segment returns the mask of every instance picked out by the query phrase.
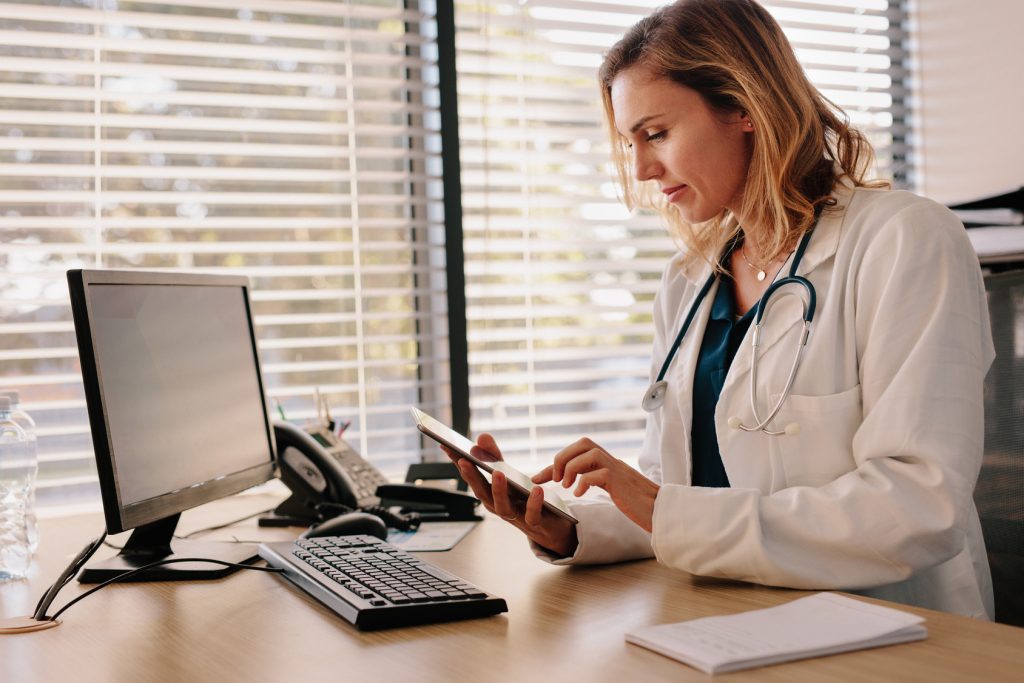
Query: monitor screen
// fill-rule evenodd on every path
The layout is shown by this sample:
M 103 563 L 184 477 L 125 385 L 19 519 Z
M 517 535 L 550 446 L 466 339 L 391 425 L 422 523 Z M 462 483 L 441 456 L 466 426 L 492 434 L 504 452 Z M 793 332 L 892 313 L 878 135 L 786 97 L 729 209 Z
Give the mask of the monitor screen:
M 135 273 L 124 271 L 72 271 L 69 275 L 94 444 L 109 533 L 140 526 L 266 481 L 273 476 L 274 453 L 248 299 L 248 279 L 235 276 Z

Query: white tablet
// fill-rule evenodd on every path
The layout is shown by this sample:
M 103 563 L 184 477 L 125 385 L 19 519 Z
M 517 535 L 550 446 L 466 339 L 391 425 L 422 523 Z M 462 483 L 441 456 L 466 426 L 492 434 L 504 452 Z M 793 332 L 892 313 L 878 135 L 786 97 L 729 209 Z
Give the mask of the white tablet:
M 503 461 L 489 461 L 481 457 L 485 452 L 467 438 L 415 407 L 411 407 L 411 412 L 419 430 L 426 435 L 461 455 L 485 472 L 489 473 L 500 471 L 505 475 L 511 487 L 517 490 L 525 496 L 536 486 L 527 475 Z M 554 492 L 543 488 L 545 508 L 574 524 L 578 524 L 578 519 L 573 516 L 565 502 Z

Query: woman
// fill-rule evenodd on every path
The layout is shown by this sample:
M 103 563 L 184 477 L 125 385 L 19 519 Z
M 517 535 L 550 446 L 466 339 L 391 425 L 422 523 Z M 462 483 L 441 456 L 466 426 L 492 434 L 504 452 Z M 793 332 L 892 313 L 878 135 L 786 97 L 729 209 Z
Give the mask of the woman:
M 579 496 L 594 486 L 607 492 L 569 504 L 581 523 L 576 528 L 542 511 L 539 489 L 526 502 L 511 496 L 501 473 L 489 485 L 467 461 L 459 469 L 486 506 L 525 532 L 540 557 L 556 563 L 599 563 L 654 556 L 666 565 L 697 574 L 796 588 L 858 590 L 877 597 L 988 619 L 993 613 L 991 583 L 978 516 L 971 498 L 983 450 L 982 383 L 993 356 L 983 283 L 976 257 L 960 223 L 943 206 L 865 181 L 871 147 L 808 82 L 781 30 L 767 12 L 752 0 L 682 0 L 639 22 L 610 50 L 599 73 L 605 108 L 627 204 L 658 207 L 686 247 L 666 267 L 654 305 L 655 335 L 651 380 L 663 374 L 666 386 L 644 401 L 650 411 L 638 472 L 586 438 L 569 445 L 533 481 L 556 481 Z M 816 295 L 813 326 L 790 391 L 785 392 L 803 329 L 803 308 L 811 289 L 793 282 L 773 293 L 755 362 L 749 341 L 758 302 L 773 282 L 790 275 L 806 277 Z M 483 434 L 478 445 L 500 458 L 494 439 Z M 756 368 L 754 412 L 748 388 Z

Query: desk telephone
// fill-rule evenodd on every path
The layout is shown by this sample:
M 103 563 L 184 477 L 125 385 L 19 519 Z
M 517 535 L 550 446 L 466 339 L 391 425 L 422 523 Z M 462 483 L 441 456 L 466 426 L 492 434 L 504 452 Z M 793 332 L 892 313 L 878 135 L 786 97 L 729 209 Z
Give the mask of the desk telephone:
M 400 513 L 397 517 L 388 513 L 389 507 L 400 506 L 403 513 L 415 512 L 424 520 L 443 520 L 458 521 L 479 519 L 473 510 L 480 502 L 473 496 L 458 492 L 406 484 L 390 484 L 382 473 L 345 442 L 324 429 L 306 430 L 287 422 L 274 422 L 274 428 L 281 479 L 293 494 L 278 506 L 272 515 L 259 520 L 261 525 L 310 524 L 353 509 L 363 509 L 382 517 L 388 525 L 399 528 L 408 527 L 411 516 Z

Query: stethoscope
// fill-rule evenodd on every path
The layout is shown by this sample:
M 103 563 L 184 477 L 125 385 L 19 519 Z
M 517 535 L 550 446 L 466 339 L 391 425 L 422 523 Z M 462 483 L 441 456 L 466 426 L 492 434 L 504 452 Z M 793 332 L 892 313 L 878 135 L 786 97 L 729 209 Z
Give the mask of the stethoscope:
M 760 431 L 772 436 L 799 434 L 799 423 L 790 423 L 781 431 L 770 430 L 766 427 L 778 414 L 789 395 L 799 367 L 803 349 L 808 339 L 816 303 L 816 291 L 810 281 L 796 273 L 810 240 L 813 230 L 809 230 L 803 237 L 798 246 L 788 275 L 776 281 L 767 289 L 759 300 L 756 308 L 752 338 L 752 351 L 750 379 L 750 402 L 755 424 L 749 427 L 737 416 L 730 417 L 727 422 L 731 428 L 751 432 Z M 785 295 L 795 294 L 794 285 L 800 286 L 806 294 L 806 301 L 802 296 L 803 312 L 803 328 L 785 387 L 779 399 L 766 417 L 762 419 L 757 408 L 756 394 L 757 374 L 757 357 L 764 316 L 770 305 Z M 714 271 L 702 287 L 690 309 L 676 338 L 663 363 L 657 378 L 646 391 L 642 404 L 645 411 L 654 412 L 664 404 L 669 384 L 664 378 L 696 313 L 718 276 Z M 773 296 L 788 286 L 779 296 Z

